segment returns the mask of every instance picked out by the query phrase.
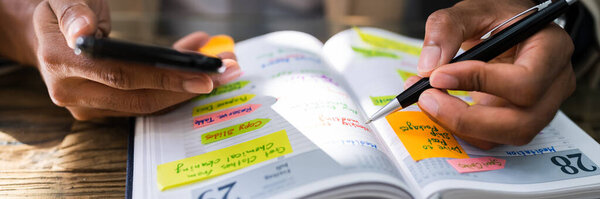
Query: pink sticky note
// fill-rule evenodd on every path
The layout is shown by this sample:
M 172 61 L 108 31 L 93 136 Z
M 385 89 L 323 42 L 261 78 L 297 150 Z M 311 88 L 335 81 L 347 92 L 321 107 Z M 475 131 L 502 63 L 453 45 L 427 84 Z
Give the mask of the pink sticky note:
M 449 159 L 446 161 L 460 173 L 476 172 L 503 169 L 505 165 L 506 160 L 498 158 L 492 157 L 482 157 L 478 158 L 456 159 Z
M 229 109 L 212 114 L 194 118 L 193 122 L 194 128 L 199 128 L 218 123 L 239 117 L 249 114 L 259 108 L 262 104 L 248 104 L 246 105 L 237 107 Z

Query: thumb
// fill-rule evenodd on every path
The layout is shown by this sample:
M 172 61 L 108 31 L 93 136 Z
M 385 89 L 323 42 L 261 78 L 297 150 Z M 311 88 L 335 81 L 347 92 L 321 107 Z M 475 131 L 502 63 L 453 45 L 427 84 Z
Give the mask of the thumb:
M 98 20 L 95 12 L 90 9 L 86 1 L 82 0 L 50 0 L 49 2 L 52 9 L 58 21 L 59 27 L 65 38 L 69 47 L 74 48 L 76 39 L 80 36 L 85 35 L 92 35 L 96 32 L 97 28 Z
M 449 63 L 459 50 L 462 43 L 467 40 L 476 36 L 487 27 L 488 20 L 485 13 L 481 13 L 476 9 L 466 9 L 461 7 L 460 3 L 455 7 L 439 10 L 431 14 L 427 19 L 424 42 L 420 57 L 418 64 L 418 72 L 420 76 L 426 77 L 430 76 L 432 71 L 440 65 Z

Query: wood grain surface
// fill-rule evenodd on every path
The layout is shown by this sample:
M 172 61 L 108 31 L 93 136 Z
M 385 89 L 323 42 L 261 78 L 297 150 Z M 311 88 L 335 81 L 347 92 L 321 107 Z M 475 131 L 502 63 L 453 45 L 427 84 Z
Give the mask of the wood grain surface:
M 126 166 L 127 154 L 127 137 L 131 127 L 127 118 L 112 118 L 85 122 L 75 121 L 66 109 L 54 105 L 49 98 L 44 84 L 36 68 L 19 66 L 9 70 L 5 67 L 0 68 L 0 136 L 0 198 L 123 198 L 125 193 Z

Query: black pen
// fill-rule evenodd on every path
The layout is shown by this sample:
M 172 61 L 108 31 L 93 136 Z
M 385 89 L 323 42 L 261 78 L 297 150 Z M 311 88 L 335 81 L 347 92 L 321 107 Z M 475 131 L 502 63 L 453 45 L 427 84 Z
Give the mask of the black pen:
M 451 60 L 450 63 L 458 62 L 468 60 L 477 60 L 486 62 L 494 58 L 512 47 L 528 38 L 546 26 L 555 19 L 567 11 L 570 5 L 577 1 L 575 0 L 559 0 L 554 2 L 546 1 L 547 7 L 540 7 L 538 11 L 528 16 L 513 24 L 484 41 Z M 429 78 L 423 78 L 398 95 L 391 101 L 373 115 L 366 123 L 369 123 L 393 112 L 409 106 L 417 102 L 421 93 L 430 88 L 434 88 L 430 85 Z M 518 15 L 529 11 L 528 10 Z
M 76 43 L 75 54 L 80 54 L 83 52 L 95 58 L 108 58 L 141 63 L 152 66 L 179 70 L 199 72 L 216 72 L 223 73 L 225 68 L 222 62 L 219 58 L 206 56 L 196 53 L 185 53 L 177 51 L 173 49 L 156 46 L 142 45 L 105 38 L 97 38 L 90 36 L 77 37 Z

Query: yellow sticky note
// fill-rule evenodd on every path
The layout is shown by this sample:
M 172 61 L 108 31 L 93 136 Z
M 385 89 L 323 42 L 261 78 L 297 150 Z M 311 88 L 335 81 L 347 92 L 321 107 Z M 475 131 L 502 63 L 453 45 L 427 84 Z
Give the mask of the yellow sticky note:
M 469 96 L 469 95 L 468 91 L 452 90 L 448 90 L 448 92 L 450 95 L 459 96 Z
M 193 113 L 193 117 L 197 116 L 220 110 L 227 108 L 228 108 L 242 104 L 252 99 L 255 95 L 253 94 L 245 94 L 241 95 L 226 99 L 203 105 L 195 107 L 194 106 Z
M 209 41 L 202 47 L 198 50 L 201 54 L 217 57 L 217 55 L 223 52 L 234 52 L 234 41 L 230 36 L 224 35 L 217 35 L 212 37 L 211 37 Z
M 447 131 L 437 124 L 429 119 L 424 113 L 415 111 L 400 111 L 389 115 L 386 118 L 389 123 L 410 154 L 412 158 L 416 161 L 424 159 L 437 157 L 458 158 L 470 158 L 456 140 L 451 133 Z
M 410 72 L 402 70 L 397 70 L 398 74 L 402 77 L 403 81 L 406 81 L 409 77 L 418 75 L 415 73 Z
M 285 130 L 283 130 L 252 140 L 236 145 L 195 156 L 163 164 L 157 166 L 157 180 L 158 186 L 161 191 L 187 184 L 204 180 L 220 175 L 251 166 L 255 164 L 279 157 L 293 152 L 292 148 Z

